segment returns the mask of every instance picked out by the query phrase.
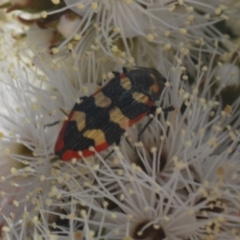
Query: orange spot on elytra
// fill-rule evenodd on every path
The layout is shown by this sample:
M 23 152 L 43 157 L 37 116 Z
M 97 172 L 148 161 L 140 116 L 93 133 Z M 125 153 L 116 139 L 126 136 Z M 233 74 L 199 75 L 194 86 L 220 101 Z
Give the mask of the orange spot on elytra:
M 160 91 L 160 89 L 158 85 L 157 84 L 153 84 L 150 88 L 151 91 L 155 93 L 159 93 Z
M 70 120 L 72 121 L 76 121 L 77 126 L 78 130 L 79 131 L 83 130 L 85 128 L 86 124 L 86 114 L 84 112 L 78 111 L 74 111 L 74 112 Z
M 94 140 L 96 146 L 100 145 L 101 143 L 106 142 L 105 136 L 104 132 L 100 129 L 90 129 L 92 130 L 88 130 L 83 133 L 83 136 L 90 139 Z
M 111 105 L 112 102 L 111 99 L 105 96 L 102 91 L 99 91 L 99 92 L 93 95 L 95 100 L 95 105 L 102 108 L 105 108 Z
M 122 129 L 126 129 L 129 125 L 129 118 L 128 118 L 121 112 L 120 108 L 114 107 L 116 108 L 111 109 L 109 113 L 110 118 L 110 122 L 111 121 L 118 124 Z

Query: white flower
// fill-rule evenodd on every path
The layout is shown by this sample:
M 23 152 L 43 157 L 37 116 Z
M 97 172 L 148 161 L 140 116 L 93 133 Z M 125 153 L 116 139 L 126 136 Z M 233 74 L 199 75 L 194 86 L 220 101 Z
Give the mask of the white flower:
M 44 232 L 43 236 L 49 236 L 50 231 L 45 230 L 50 226 L 45 226 L 43 220 L 45 218 L 50 222 L 50 216 L 53 211 L 56 212 L 59 207 L 53 203 L 51 198 L 56 198 L 61 204 L 61 190 L 66 187 L 65 180 L 73 178 L 74 182 L 77 178 L 81 183 L 85 179 L 91 180 L 91 175 L 83 168 L 66 168 L 66 171 L 62 176 L 60 171 L 61 163 L 52 164 L 56 160 L 53 154 L 53 149 L 59 129 L 58 127 L 50 128 L 44 128 L 44 125 L 60 119 L 64 116 L 58 108 L 64 108 L 69 111 L 78 94 L 74 86 L 70 86 L 70 81 L 66 82 L 66 77 L 63 70 L 55 63 L 49 61 L 49 56 L 44 60 L 45 55 L 40 59 L 49 63 L 46 73 L 48 77 L 38 70 L 29 60 L 26 55 L 19 54 L 14 47 L 15 41 L 7 33 L 5 38 L 1 38 L 1 46 L 5 46 L 1 49 L 0 70 L 1 68 L 0 95 L 0 100 L 1 106 L 0 117 L 1 121 L 0 130 L 1 168 L 0 169 L 1 180 L 0 189 L 0 207 L 1 211 L 0 220 L 0 232 L 2 236 L 8 239 L 23 239 L 24 236 L 33 237 L 40 233 Z M 78 81 L 77 87 L 82 82 Z M 89 200 L 93 197 L 89 195 Z M 39 231 L 44 226 L 44 230 Z M 74 80 L 78 79 L 76 75 Z M 48 89 L 54 89 L 52 92 Z M 83 180 L 79 175 L 83 176 Z
M 53 152 L 49 148 L 54 142 L 56 136 L 51 137 L 51 131 L 44 133 L 43 129 L 43 117 L 49 116 L 49 104 L 51 101 L 51 96 L 44 96 L 45 92 L 38 87 L 44 79 L 43 75 L 37 72 L 35 68 L 19 59 L 23 57 L 16 49 L 17 42 L 12 38 L 17 32 L 12 30 L 13 25 L 6 25 L 1 32 L 1 50 L 0 67 L 1 71 L 0 86 L 0 102 L 1 106 L 0 115 L 1 122 L 0 129 L 0 144 L 1 154 L 0 173 L 1 177 L 0 192 L 0 207 L 1 211 L 0 222 L 0 235 L 10 239 L 21 239 L 28 234 L 32 234 L 28 224 L 34 222 L 38 213 L 34 210 L 37 197 L 41 192 L 41 185 L 45 175 L 50 175 L 50 158 L 49 153 Z M 48 191 L 47 184 L 44 189 Z
M 214 43 L 221 42 L 226 45 L 228 41 L 226 37 L 216 28 L 214 24 L 222 20 L 227 13 L 226 8 L 216 2 L 204 2 L 180 1 L 176 4 L 169 1 L 128 1 L 120 0 L 90 1 L 75 0 L 65 1 L 66 5 L 64 8 L 57 4 L 55 11 L 50 11 L 46 10 L 43 21 L 48 22 L 53 17 L 58 14 L 62 15 L 57 25 L 57 30 L 66 40 L 54 41 L 52 52 L 60 56 L 59 52 L 66 56 L 71 52 L 72 63 L 69 67 L 79 72 L 80 78 L 86 81 L 93 78 L 95 82 L 100 79 L 105 78 L 104 74 L 109 71 L 118 69 L 122 66 L 130 67 L 135 66 L 149 66 L 157 68 L 162 65 L 162 70 L 170 67 L 176 52 L 180 52 L 182 56 L 186 56 L 190 53 L 191 58 L 196 59 L 196 50 L 200 48 L 202 52 L 214 52 L 215 48 Z M 70 18 L 66 18 L 66 8 L 69 12 L 70 8 L 78 17 Z M 234 8 L 234 2 L 228 4 L 230 9 Z M 233 48 L 232 44 L 228 42 L 228 49 Z M 192 64 L 191 59 L 185 58 L 186 61 Z M 218 53 L 222 53 L 222 49 L 218 48 Z
M 159 115 L 155 116 L 151 124 L 141 137 L 142 141 L 134 145 L 138 130 L 132 131 L 133 141 L 132 146 L 123 139 L 119 150 L 106 159 L 104 158 L 112 148 L 87 160 L 55 165 L 58 170 L 52 177 L 61 180 L 58 185 L 52 185 L 52 194 L 48 195 L 49 209 L 45 210 L 43 205 L 38 211 L 47 213 L 42 219 L 44 223 L 50 221 L 50 216 L 55 216 L 55 222 L 54 229 L 48 229 L 39 235 L 49 234 L 62 235 L 69 237 L 77 233 L 90 239 L 156 239 L 160 236 L 175 239 L 191 238 L 196 239 L 203 239 L 208 237 L 220 239 L 231 239 L 239 234 L 238 229 L 240 219 L 238 211 L 239 207 L 239 171 L 240 165 L 238 159 L 240 149 L 238 144 L 239 140 L 239 121 L 233 121 L 239 117 L 240 98 L 231 106 L 224 106 L 217 97 L 222 90 L 222 85 L 214 89 L 210 87 L 214 82 L 219 82 L 218 78 L 214 78 L 214 74 L 222 65 L 212 66 L 214 55 L 208 66 L 198 65 L 194 85 L 190 85 L 187 80 L 187 69 L 183 67 L 181 58 L 176 55 L 174 64 L 167 75 L 169 80 L 160 101 L 163 108 L 173 104 L 175 110 L 166 114 L 159 110 Z M 63 93 L 62 82 L 53 80 L 52 84 Z M 64 214 L 66 222 L 61 222 L 58 217 Z M 41 202 L 46 201 L 46 195 L 41 195 Z M 225 82 L 232 79 L 230 74 Z M 57 198 L 56 192 L 60 193 Z
M 175 111 L 165 113 L 159 107 L 151 124 L 140 137 L 141 141 L 137 142 L 139 130 L 147 122 L 147 117 L 134 129 L 130 129 L 128 142 L 123 137 L 119 148 L 115 147 L 115 153 L 106 158 L 112 147 L 101 154 L 97 153 L 91 158 L 69 162 L 57 161 L 52 152 L 61 125 L 44 128 L 45 124 L 64 119 L 60 109 L 69 113 L 79 96 L 94 93 L 97 82 L 102 84 L 101 73 L 105 73 L 104 78 L 111 77 L 107 72 L 113 69 L 119 70 L 123 63 L 132 64 L 133 60 L 116 46 L 110 47 L 114 57 L 119 60 L 118 64 L 111 59 L 96 66 L 97 61 L 104 55 L 104 48 L 91 45 L 96 32 L 92 25 L 84 36 L 89 40 L 84 42 L 86 49 L 92 48 L 92 52 L 84 55 L 85 48 L 81 48 L 83 59 L 77 59 L 80 68 L 68 75 L 64 69 L 70 70 L 68 66 L 63 66 L 57 61 L 53 62 L 49 56 L 41 52 L 36 53 L 26 65 L 18 59 L 23 55 L 17 55 L 2 48 L 0 93 L 1 105 L 1 148 L 3 153 L 0 172 L 1 178 L 1 195 L 0 202 L 2 213 L 0 217 L 1 233 L 5 238 L 14 239 L 42 237 L 48 239 L 58 237 L 64 239 L 70 238 L 101 239 L 145 239 L 152 240 L 160 238 L 183 239 L 202 239 L 206 238 L 231 239 L 239 234 L 239 160 L 239 112 L 240 98 L 238 97 L 232 106 L 222 104 L 221 94 L 223 89 L 222 83 L 228 83 L 234 75 L 225 75 L 225 65 L 212 66 L 215 61 L 214 55 L 207 66 L 201 64 L 200 51 L 196 69 L 189 74 L 188 65 L 184 66 L 184 58 L 189 58 L 189 51 L 185 52 L 182 44 L 172 63 L 157 58 L 158 51 L 154 51 L 154 45 L 147 45 L 146 39 L 137 39 L 133 48 L 137 51 L 138 62 L 157 67 L 168 80 L 160 100 L 155 104 L 164 108 L 174 105 Z M 141 60 L 140 46 L 150 53 L 143 53 L 149 58 Z M 217 75 L 221 75 L 223 81 L 220 85 Z M 192 85 L 187 79 L 191 77 L 195 77 Z M 227 70 L 235 69 L 235 65 L 229 65 Z M 33 66 L 41 66 L 41 71 Z M 74 50 L 74 43 L 69 49 Z M 13 60 L 8 56 L 16 56 Z
M 203 3 L 196 1 L 193 3 L 190 1 L 180 1 L 177 3 L 172 3 L 169 1 L 145 1 L 139 0 L 135 1 L 113 0 L 96 1 L 76 0 L 65 0 L 66 6 L 74 11 L 82 17 L 82 23 L 79 25 L 77 30 L 80 36 L 87 31 L 89 26 L 94 23 L 94 24 L 98 30 L 97 37 L 99 41 L 108 43 L 110 38 L 113 42 L 120 38 L 123 40 L 123 43 L 127 52 L 130 50 L 126 38 L 130 38 L 142 36 L 146 38 L 150 41 L 166 44 L 169 43 L 173 48 L 177 49 L 179 41 L 185 44 L 196 41 L 202 41 L 201 46 L 206 40 L 206 44 L 211 39 L 219 39 L 217 35 L 211 34 L 207 37 L 203 31 L 207 31 L 206 26 L 210 26 L 214 23 L 221 20 L 221 18 L 218 19 L 218 15 L 223 15 L 222 12 L 225 8 L 216 2 L 207 3 Z M 61 7 L 60 9 L 48 13 L 50 15 L 61 11 Z M 202 11 L 206 16 L 197 12 Z M 218 14 L 216 12 L 219 7 Z
M 28 32 L 26 36 L 26 43 L 32 48 L 37 48 L 39 52 L 43 51 L 43 48 L 46 52 L 46 45 L 47 47 L 50 43 L 51 46 L 54 45 L 56 40 L 58 39 L 55 31 L 51 29 L 42 29 L 35 23 L 31 25 L 31 31 Z
M 224 63 L 218 70 L 216 73 L 216 76 L 221 80 L 228 86 L 239 86 L 240 84 L 240 74 L 239 67 L 235 65 L 228 63 Z M 229 75 L 232 76 L 228 81 L 224 80 L 230 78 L 228 77 Z
M 73 35 L 76 31 L 76 30 L 80 24 L 81 18 L 80 16 L 73 14 L 66 13 L 66 14 L 61 16 L 58 25 L 57 23 L 57 28 L 59 32 L 63 35 L 64 38 L 68 38 L 68 37 Z M 74 38 L 77 40 L 79 40 L 80 36 L 75 35 Z
M 166 0 L 149 0 L 145 1 L 139 0 L 132 1 L 120 0 L 65 0 L 65 5 L 60 1 L 53 1 L 48 5 L 41 14 L 42 18 L 36 18 L 35 24 L 42 27 L 38 30 L 34 24 L 27 33 L 28 39 L 31 47 L 40 46 L 40 51 L 44 50 L 57 55 L 62 49 L 61 54 L 64 54 L 64 60 L 71 51 L 73 68 L 78 68 L 80 73 L 85 72 L 91 72 L 93 68 L 99 72 L 98 77 L 102 75 L 106 69 L 102 70 L 103 60 L 112 62 L 108 65 L 117 68 L 121 65 L 127 65 L 130 67 L 134 65 L 154 66 L 158 66 L 160 62 L 172 62 L 172 58 L 178 50 L 184 55 L 188 55 L 190 51 L 191 57 L 196 58 L 195 50 L 200 49 L 205 53 L 213 52 L 215 48 L 214 44 L 218 41 L 233 49 L 233 44 L 227 40 L 227 37 L 219 31 L 215 24 L 223 20 L 228 19 L 228 12 L 238 11 L 238 4 L 231 0 L 225 0 L 220 3 L 216 1 L 180 1 L 174 2 Z M 34 9 L 38 7 L 31 3 Z M 219 53 L 224 52 L 219 47 Z M 190 58 L 185 60 L 191 62 Z M 39 34 L 35 32 L 39 30 Z
M 39 179 L 41 175 L 48 171 L 48 168 L 40 166 L 43 160 L 38 154 L 44 154 L 40 151 L 48 152 L 49 143 L 45 141 L 43 133 L 40 129 L 37 121 L 41 121 L 40 115 L 35 115 L 39 106 L 34 100 L 34 96 L 32 91 L 34 87 L 29 83 L 21 66 L 14 68 L 12 65 L 12 68 L 1 69 L 2 82 L 0 83 L 1 99 L 3 106 L 0 113 L 2 134 L 1 145 L 1 193 L 2 193 L 0 201 L 2 212 L 0 219 L 1 226 L 10 226 L 10 232 L 5 228 L 7 236 L 12 236 L 12 239 L 16 239 L 24 234 L 22 231 L 25 227 L 24 222 L 26 225 L 35 214 L 33 205 L 31 201 L 35 194 L 38 194 Z

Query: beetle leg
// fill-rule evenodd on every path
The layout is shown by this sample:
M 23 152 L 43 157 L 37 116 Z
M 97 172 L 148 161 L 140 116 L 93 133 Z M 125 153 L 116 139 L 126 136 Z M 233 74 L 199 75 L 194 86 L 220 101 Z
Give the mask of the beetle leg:
M 165 111 L 163 112 L 167 112 L 174 111 L 176 109 L 172 106 L 170 106 L 161 110 Z
M 141 130 L 138 134 L 138 142 L 140 139 L 140 137 L 147 128 L 151 123 L 153 121 L 153 117 L 151 117 Z M 174 110 L 175 108 L 173 106 L 170 106 L 161 110 L 163 110 L 163 112 L 169 112 Z M 149 115 L 153 114 L 154 115 L 156 111 L 157 107 L 156 106 L 152 106 L 152 107 L 148 114 Z
M 151 123 L 153 121 L 153 117 L 152 119 L 151 117 L 141 130 L 138 134 L 138 141 L 140 141 L 140 138 L 143 133 Z
M 56 125 L 60 123 L 60 121 L 58 121 L 48 124 L 44 125 L 44 130 L 46 127 L 50 127 Z
M 111 150 L 109 154 L 105 157 L 104 156 L 104 160 L 108 160 L 106 159 L 111 156 L 114 152 L 114 150 Z
M 150 124 L 153 120 L 153 117 L 150 117 L 150 119 L 148 121 L 141 130 L 138 134 L 138 141 L 140 141 L 140 137 Z M 152 106 L 152 107 L 149 113 L 147 114 L 149 115 L 154 114 L 156 111 L 157 107 L 156 106 Z
M 114 150 L 110 151 L 110 153 L 103 159 L 105 160 L 112 155 L 115 151 L 116 150 Z M 120 144 L 121 136 L 115 143 L 115 145 L 119 146 Z
M 48 127 L 54 126 L 60 123 L 60 120 L 57 121 L 49 124 L 44 125 L 44 129 L 46 127 Z M 61 112 L 62 112 L 67 116 L 69 115 L 61 108 L 60 107 Z M 81 100 L 86 100 L 84 99 L 89 98 L 87 97 L 83 96 L 85 97 L 80 97 Z
M 48 127 L 54 126 L 60 123 L 60 120 L 57 121 L 49 124 L 44 125 L 44 129 L 46 127 Z M 68 115 L 61 107 L 60 109 L 67 117 Z M 81 98 L 80 97 L 80 99 L 81 99 Z

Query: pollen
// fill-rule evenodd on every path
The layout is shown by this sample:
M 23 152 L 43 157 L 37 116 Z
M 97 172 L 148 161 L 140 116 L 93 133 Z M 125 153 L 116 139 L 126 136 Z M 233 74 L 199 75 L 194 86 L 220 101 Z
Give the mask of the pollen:
M 149 42 L 152 42 L 154 40 L 154 36 L 152 34 L 148 34 L 146 37 Z
M 162 113 L 162 108 L 160 107 L 159 106 L 156 110 L 156 114 L 158 115 Z
M 185 144 L 187 147 L 191 147 L 192 146 L 192 142 L 190 141 L 186 141 Z
M 80 69 L 76 66 L 74 66 L 71 68 L 75 71 L 78 71 Z
M 175 167 L 179 169 L 179 170 L 183 169 L 187 167 L 187 163 L 186 163 L 182 161 L 178 161 L 177 159 L 175 160 L 176 159 L 173 160 L 174 162 Z
M 9 227 L 5 226 L 3 226 L 2 229 L 3 232 L 8 233 L 9 233 L 11 229 Z
M 108 79 L 112 79 L 114 76 L 112 72 L 108 72 L 107 75 L 107 77 Z
M 46 18 L 48 15 L 49 14 L 45 11 L 43 11 L 42 13 L 41 11 L 41 16 L 42 18 Z
M 40 180 L 41 182 L 45 181 L 46 177 L 43 175 L 40 176 Z
M 113 54 L 114 54 L 115 57 L 121 57 L 121 52 L 115 44 L 111 49 Z
M 11 168 L 11 174 L 15 176 L 19 175 L 18 174 L 18 172 L 16 168 Z
M 120 201 L 124 201 L 125 200 L 125 196 L 122 192 L 122 195 L 121 193 L 119 197 Z
M 14 200 L 13 203 L 15 207 L 19 207 L 19 202 L 16 200 Z
M 98 7 L 98 3 L 97 2 L 93 2 L 92 4 L 91 2 L 91 6 L 94 11 L 96 11 Z
M 171 12 L 175 10 L 176 8 L 177 7 L 173 4 L 171 4 L 168 9 L 169 12 Z
M 77 240 L 81 240 L 83 237 L 83 235 L 81 231 L 79 230 L 77 230 L 74 234 L 74 239 Z
M 171 126 L 172 125 L 170 121 L 166 121 L 166 125 L 169 126 Z
M 166 50 L 170 50 L 172 46 L 170 43 L 168 43 L 164 45 L 163 49 Z
M 117 215 L 115 213 L 111 213 L 111 217 L 114 219 L 117 219 Z
M 85 219 L 87 218 L 87 215 L 85 210 L 81 210 L 80 215 L 81 213 L 82 218 Z
M 52 204 L 52 199 L 47 199 L 45 202 L 47 206 L 51 206 Z
M 60 3 L 60 0 L 52 0 L 52 3 L 57 5 L 58 4 Z
M 224 112 L 227 114 L 231 114 L 232 112 L 232 107 L 229 105 L 228 105 L 224 108 Z
M 117 173 L 119 176 L 123 176 L 124 173 L 122 169 L 119 169 L 117 172 Z
M 114 30 L 115 33 L 120 33 L 121 31 L 122 30 L 118 27 L 115 27 Z
M 165 137 L 163 135 L 159 137 L 160 141 L 164 141 L 165 139 Z
M 230 146 L 228 149 L 227 147 L 227 153 L 230 154 L 234 151 L 233 150 Z
M 203 197 L 208 197 L 208 193 L 207 193 L 206 189 L 205 189 L 201 187 L 201 189 L 200 187 L 198 191 L 202 194 Z
M 213 147 L 216 148 L 217 148 L 218 145 L 217 140 L 215 137 L 213 137 L 209 139 L 208 144 Z
M 93 167 L 93 168 L 94 171 L 98 171 L 100 167 L 100 165 L 99 164 L 95 164 Z
M 222 12 L 222 8 L 221 7 L 217 7 L 219 8 L 215 9 L 214 13 L 217 15 L 220 15 Z
M 164 35 L 165 37 L 169 37 L 170 35 L 170 31 L 168 30 L 166 31 L 165 31 Z
M 152 153 L 156 153 L 157 152 L 157 148 L 156 147 L 152 147 L 151 150 Z
M 187 30 L 184 28 L 180 28 L 180 30 L 179 30 L 182 35 L 183 35 L 187 34 Z
M 2 183 L 3 182 L 6 181 L 6 177 L 3 176 L 2 175 L 0 179 Z
M 83 3 L 79 3 L 78 5 L 77 3 L 77 8 L 79 9 L 83 9 L 85 7 Z
M 199 92 L 197 88 L 195 88 L 194 90 L 193 88 L 193 93 L 195 94 L 199 94 L 197 93 Z
M 181 134 L 182 136 L 186 136 L 186 130 L 185 129 L 181 129 Z
M 159 229 L 160 227 L 160 225 L 158 224 L 154 224 L 153 227 L 155 229 Z
M 52 48 L 52 53 L 55 54 L 59 53 L 59 49 L 57 48 Z
M 167 222 L 170 221 L 170 217 L 165 215 L 164 217 L 163 215 L 163 219 Z
M 170 87 L 171 85 L 171 83 L 170 82 L 166 82 L 165 85 L 165 87 Z
M 219 167 L 217 170 L 217 175 L 222 178 L 224 176 L 225 172 L 224 168 L 223 167 Z
M 92 146 L 91 146 L 88 148 L 89 150 L 94 152 L 95 150 L 96 149 Z
M 234 133 L 235 132 L 230 131 L 229 134 L 230 137 L 232 141 L 235 141 L 237 137 Z
M 178 4 L 182 6 L 183 4 L 183 0 L 178 0 Z
M 81 39 L 81 35 L 77 34 L 75 34 L 73 38 L 75 38 L 73 39 L 77 41 Z
M 0 132 L 0 140 L 2 140 L 4 136 L 4 133 L 2 132 Z
M 133 238 L 129 236 L 126 236 L 122 239 L 125 240 L 133 240 Z

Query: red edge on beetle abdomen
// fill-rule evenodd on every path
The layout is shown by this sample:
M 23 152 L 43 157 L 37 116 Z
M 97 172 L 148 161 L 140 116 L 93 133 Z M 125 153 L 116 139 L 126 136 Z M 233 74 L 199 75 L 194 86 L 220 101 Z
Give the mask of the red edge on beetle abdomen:
M 83 155 L 83 157 L 87 157 L 91 156 L 95 154 L 95 152 L 100 152 L 106 149 L 107 147 L 108 149 L 109 144 L 106 142 L 103 143 L 98 145 L 94 147 L 95 151 L 92 151 L 88 149 L 82 150 L 81 153 L 82 156 L 79 155 L 79 151 L 67 150 L 63 153 L 61 159 L 65 161 L 70 161 L 75 158 L 79 160 L 80 159 L 81 159 Z

